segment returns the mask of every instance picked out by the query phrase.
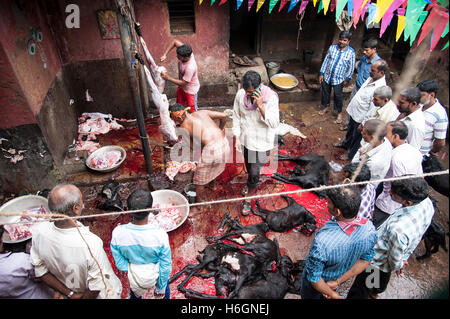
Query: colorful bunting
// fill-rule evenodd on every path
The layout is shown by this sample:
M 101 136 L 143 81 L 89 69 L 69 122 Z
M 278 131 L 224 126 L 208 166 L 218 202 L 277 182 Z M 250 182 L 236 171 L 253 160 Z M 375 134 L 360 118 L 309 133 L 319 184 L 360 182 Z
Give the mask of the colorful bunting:
M 395 12 L 397 9 L 397 19 L 396 40 L 397 42 L 403 32 L 405 42 L 409 40 L 411 46 L 415 40 L 420 31 L 420 35 L 417 42 L 418 46 L 428 34 L 432 33 L 430 41 L 430 50 L 434 49 L 441 38 L 444 38 L 449 33 L 449 0 L 311 0 L 315 8 L 319 2 L 318 13 L 323 9 L 325 15 L 329 11 L 334 13 L 337 21 L 346 7 L 348 18 L 353 17 L 353 24 L 355 28 L 360 19 L 364 21 L 365 14 L 368 13 L 368 17 L 366 21 L 366 28 L 372 23 L 381 23 L 379 37 L 381 38 L 392 21 Z M 280 2 L 278 12 L 281 12 L 285 5 L 290 1 L 288 13 L 301 1 L 299 0 L 269 0 L 269 15 L 278 3 Z M 298 13 L 300 15 L 304 12 L 310 0 L 302 0 Z M 258 12 L 267 0 L 258 0 L 257 5 L 256 12 Z M 253 5 L 256 0 L 248 0 L 248 11 L 250 11 Z M 236 0 L 236 10 L 238 10 L 244 1 L 242 0 Z M 219 7 L 227 2 L 227 0 L 220 0 Z M 445 50 L 449 45 L 448 41 L 441 50 Z M 217 0 L 211 0 L 210 5 L 212 6 Z M 199 0 L 199 5 L 203 4 L 203 0 Z
M 289 0 L 281 0 L 278 12 L 280 12 L 284 6 Z
M 271 13 L 274 7 L 278 2 L 280 0 L 270 0 L 269 7 L 269 14 Z
M 291 0 L 291 1 L 288 11 L 289 12 L 292 10 L 299 1 L 300 0 Z
M 257 7 L 256 12 L 258 12 L 260 8 L 261 8 L 265 1 L 266 0 L 257 0 Z

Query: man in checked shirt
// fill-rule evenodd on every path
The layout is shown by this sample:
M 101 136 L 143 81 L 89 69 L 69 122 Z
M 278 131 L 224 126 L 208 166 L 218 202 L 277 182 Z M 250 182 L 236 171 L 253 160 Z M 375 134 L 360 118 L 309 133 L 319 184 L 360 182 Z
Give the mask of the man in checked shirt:
M 329 111 L 331 90 L 332 88 L 334 92 L 334 108 L 338 113 L 336 123 L 341 124 L 343 120 L 343 115 L 342 111 L 343 103 L 343 87 L 349 83 L 352 77 L 355 67 L 355 50 L 348 45 L 352 36 L 352 33 L 348 31 L 342 31 L 339 35 L 338 43 L 330 46 L 320 69 L 319 82 L 322 86 L 321 95 L 321 104 L 324 108 L 318 113 L 323 115 Z
M 398 275 L 402 276 L 409 257 L 420 242 L 423 235 L 431 223 L 434 213 L 434 207 L 429 197 L 429 188 L 427 182 L 421 177 L 401 180 L 396 180 L 392 182 L 390 193 L 393 200 L 403 205 L 398 209 L 378 228 L 377 233 L 378 239 L 374 247 L 375 255 L 370 265 L 356 277 L 354 282 L 348 294 L 347 299 L 358 299 L 377 298 L 379 293 L 384 292 L 388 285 L 392 272 L 396 272 Z

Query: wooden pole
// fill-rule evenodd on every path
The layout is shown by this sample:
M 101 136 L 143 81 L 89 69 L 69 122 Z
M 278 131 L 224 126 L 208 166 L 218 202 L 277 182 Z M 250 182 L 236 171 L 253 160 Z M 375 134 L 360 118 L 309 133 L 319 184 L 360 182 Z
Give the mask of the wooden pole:
M 134 53 L 137 49 L 137 43 L 133 43 L 130 27 L 134 27 L 134 23 L 129 19 L 130 9 L 124 0 L 116 0 L 116 4 L 118 9 L 117 17 L 124 57 L 124 61 L 126 66 L 134 104 L 135 108 L 140 137 L 147 171 L 150 175 L 152 173 L 151 152 L 145 126 L 145 122 L 143 114 L 139 90 L 138 88 L 137 71 L 139 67 L 139 62 L 135 60 Z

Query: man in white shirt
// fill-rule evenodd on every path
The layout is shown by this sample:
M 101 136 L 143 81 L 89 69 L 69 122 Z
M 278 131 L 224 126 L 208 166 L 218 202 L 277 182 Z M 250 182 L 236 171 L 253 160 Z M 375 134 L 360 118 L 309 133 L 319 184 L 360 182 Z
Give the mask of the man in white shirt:
M 388 123 L 386 136 L 392 145 L 393 148 L 390 166 L 385 178 L 389 178 L 412 174 L 413 175 L 422 174 L 422 156 L 419 150 L 405 141 L 408 135 L 408 128 L 404 122 L 396 120 Z M 389 192 L 391 186 L 391 182 L 383 182 L 383 191 L 378 197 L 375 204 L 375 208 L 373 218 L 373 225 L 377 228 L 402 205 L 392 199 Z
M 436 81 L 432 80 L 425 80 L 416 85 L 421 93 L 421 99 L 420 101 L 423 105 L 422 110 L 425 121 L 425 130 L 424 139 L 421 145 L 420 150 L 423 155 L 431 154 L 436 155 L 445 145 L 445 141 L 447 133 L 448 121 L 447 113 L 443 106 L 441 105 L 436 97 L 438 89 L 438 85 Z
M 364 125 L 362 131 L 362 135 L 367 145 L 362 146 L 352 159 L 352 163 L 364 161 L 369 168 L 371 175 L 371 180 L 378 180 L 384 178 L 389 168 L 392 148 L 391 143 L 385 138 L 386 134 L 386 126 L 383 121 L 375 119 L 369 119 Z M 373 183 L 375 189 L 379 183 Z M 372 149 L 370 149 L 371 143 L 373 144 Z
M 275 133 L 279 123 L 279 102 L 278 95 L 268 87 L 262 84 L 260 75 L 254 71 L 249 71 L 244 74 L 242 82 L 243 88 L 238 91 L 235 97 L 233 109 L 233 123 L 232 132 L 236 139 L 235 149 L 239 152 L 243 152 L 245 165 L 248 175 L 247 184 L 240 193 L 244 196 L 252 196 L 259 185 L 259 177 L 262 166 L 268 161 L 270 153 L 274 146 L 275 137 Z M 249 214 L 251 210 L 251 203 L 248 201 L 243 201 L 242 208 L 242 214 L 245 216 Z
M 33 230 L 32 247 L 30 253 L 31 262 L 35 269 L 35 275 L 50 287 L 71 299 L 93 299 L 97 298 L 120 299 L 122 290 L 122 284 L 114 272 L 103 248 L 103 243 L 101 239 L 90 231 L 87 227 L 78 222 L 76 227 L 71 220 L 64 219 L 53 222 L 44 222 L 36 226 Z M 48 197 L 48 204 L 52 213 L 62 214 L 71 217 L 81 215 L 84 206 L 81 192 L 76 186 L 68 184 L 62 184 L 54 187 Z
M 397 104 L 397 107 L 400 113 L 401 113 L 397 119 L 403 121 L 407 125 L 408 129 L 408 135 L 405 141 L 419 150 L 421 146 L 424 139 L 425 129 L 425 121 L 423 113 L 420 107 L 421 92 L 418 88 L 414 87 L 410 87 L 401 91 Z
M 373 62 L 370 71 L 369 70 L 370 76 L 356 93 L 348 105 L 346 110 L 349 115 L 349 122 L 346 136 L 343 142 L 334 144 L 335 147 L 343 148 L 349 150 L 348 154 L 341 156 L 340 160 L 351 160 L 354 156 L 359 148 L 362 137 L 361 133 L 358 130 L 358 126 L 369 118 L 374 112 L 375 107 L 372 101 L 374 92 L 376 88 L 386 85 L 385 74 L 388 70 L 388 63 L 384 60 L 380 59 Z

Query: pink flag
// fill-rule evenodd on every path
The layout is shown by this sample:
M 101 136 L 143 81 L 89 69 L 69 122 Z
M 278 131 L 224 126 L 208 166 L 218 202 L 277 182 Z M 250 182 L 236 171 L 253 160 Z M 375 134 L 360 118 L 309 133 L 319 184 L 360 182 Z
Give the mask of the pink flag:
M 298 14 L 300 15 L 304 10 L 309 2 L 309 0 L 302 0 L 300 7 L 299 12 Z
M 333 12 L 336 7 L 336 0 L 331 0 L 330 7 L 330 11 Z
M 221 0 L 219 4 L 220 7 L 221 5 L 226 3 L 228 1 L 226 0 Z
M 400 7 L 406 0 L 394 0 L 385 13 L 382 18 L 380 31 L 380 35 L 379 37 L 381 38 L 390 22 L 392 20 L 394 13 L 394 11 Z
M 248 11 L 250 11 L 252 6 L 255 1 L 256 0 L 249 0 L 248 3 Z

